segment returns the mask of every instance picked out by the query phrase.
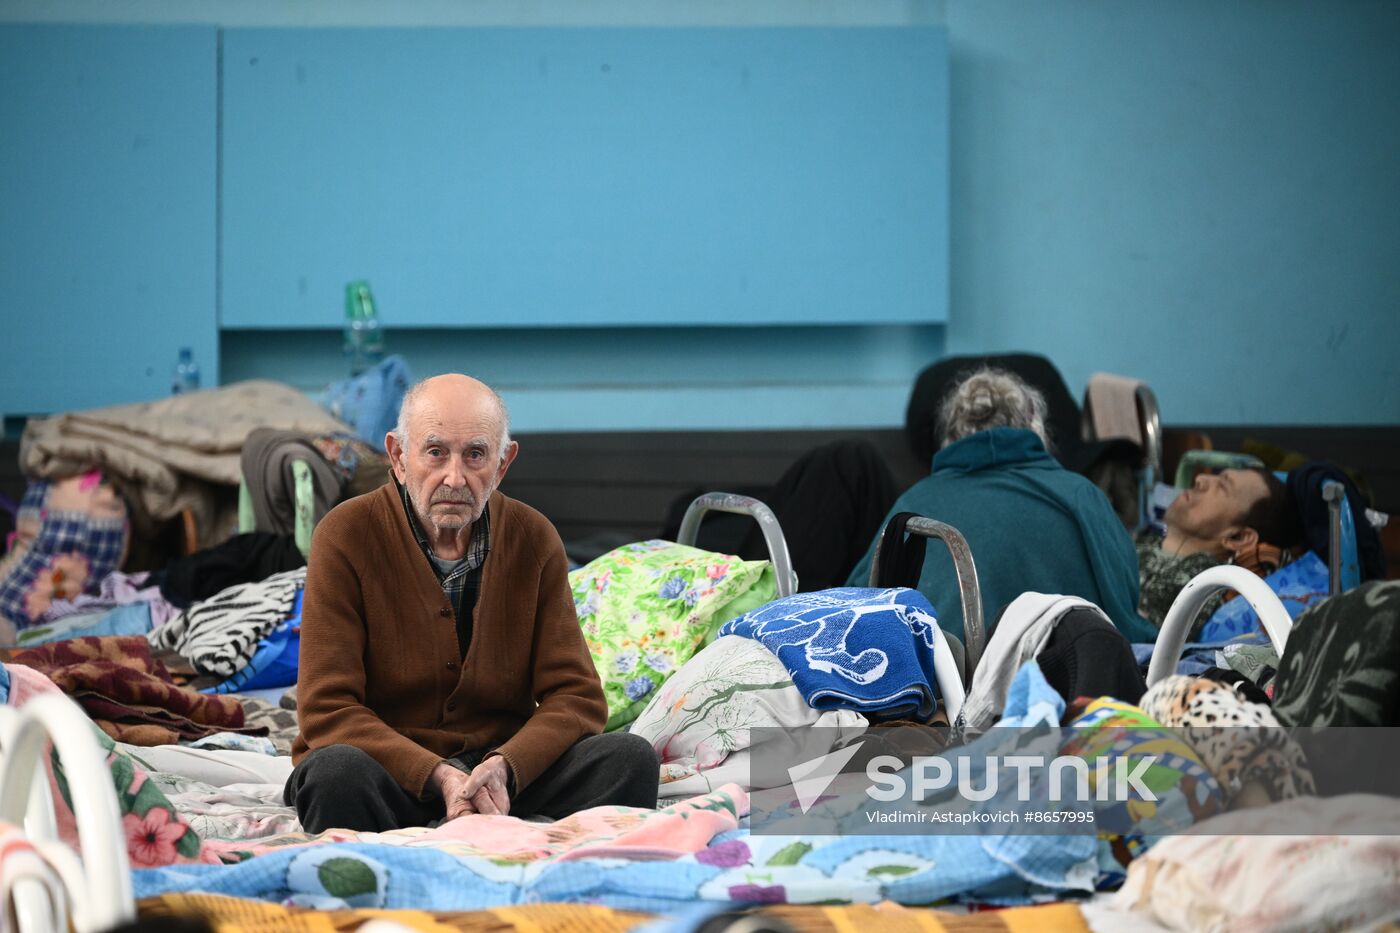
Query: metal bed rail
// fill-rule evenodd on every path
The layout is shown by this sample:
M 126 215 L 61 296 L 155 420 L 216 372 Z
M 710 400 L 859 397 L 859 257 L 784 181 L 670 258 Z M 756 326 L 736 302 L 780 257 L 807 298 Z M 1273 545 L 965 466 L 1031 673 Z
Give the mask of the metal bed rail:
M 1322 495 L 1328 506 L 1329 520 L 1328 564 L 1329 578 L 1329 595 L 1335 595 L 1360 585 L 1360 574 L 1357 535 L 1351 510 L 1348 505 L 1345 486 L 1337 480 L 1326 480 L 1322 486 Z
M 1249 570 L 1231 565 L 1220 565 L 1208 569 L 1193 578 L 1180 592 L 1169 610 L 1156 640 L 1147 677 L 1149 687 L 1174 673 L 1193 623 L 1206 602 L 1218 591 L 1233 589 L 1254 609 L 1274 648 L 1282 657 L 1292 625 L 1292 618 L 1278 597 L 1263 580 Z
M 880 576 L 880 555 L 886 551 L 886 537 L 897 524 L 903 524 L 903 531 L 912 535 L 939 540 L 946 546 L 953 563 L 959 588 L 963 618 L 966 659 L 961 683 L 968 685 L 986 644 L 979 585 L 975 564 L 970 548 L 964 536 L 954 526 L 926 517 L 902 513 L 893 517 L 882 531 L 871 565 L 870 586 L 876 586 Z M 917 585 L 916 579 L 911 585 Z
M 691 502 L 684 515 L 677 537 L 677 543 L 689 546 L 695 546 L 701 521 L 707 513 L 714 511 L 750 516 L 759 524 L 776 576 L 776 592 L 779 599 L 797 593 L 798 581 L 780 524 L 771 509 L 763 502 L 752 497 L 722 492 L 711 492 L 699 496 Z
M 1147 471 L 1145 488 L 1150 491 L 1163 477 L 1163 456 L 1162 431 L 1159 407 L 1154 393 L 1146 384 L 1138 386 L 1137 397 L 1142 419 L 1144 446 L 1144 467 Z
M 24 827 L 27 838 L 60 884 L 54 884 L 37 874 L 27 875 L 10 888 L 11 903 L 0 908 L 14 910 L 25 933 L 65 933 L 71 927 L 77 933 L 97 933 L 134 919 L 136 915 L 125 833 L 105 757 L 93 735 L 91 721 L 73 701 L 62 694 L 44 694 L 18 708 L 0 707 L 0 822 Z M 46 741 L 51 741 L 64 770 L 79 834 L 81 857 L 60 840 L 42 757 Z

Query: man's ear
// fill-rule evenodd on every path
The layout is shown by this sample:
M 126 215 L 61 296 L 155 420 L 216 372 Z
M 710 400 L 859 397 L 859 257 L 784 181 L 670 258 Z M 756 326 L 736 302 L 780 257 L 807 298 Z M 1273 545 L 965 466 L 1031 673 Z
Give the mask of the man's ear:
M 405 482 L 406 466 L 404 459 L 405 450 L 394 432 L 390 430 L 385 437 L 385 450 L 388 457 L 391 469 L 395 477 L 401 484 Z
M 502 481 L 510 465 L 518 454 L 519 448 L 518 442 L 512 440 L 504 452 L 498 470 L 496 480 L 497 486 Z
M 1225 549 L 1234 555 L 1252 548 L 1258 544 L 1259 540 L 1258 532 L 1254 528 L 1246 526 L 1234 526 L 1225 532 L 1222 538 Z

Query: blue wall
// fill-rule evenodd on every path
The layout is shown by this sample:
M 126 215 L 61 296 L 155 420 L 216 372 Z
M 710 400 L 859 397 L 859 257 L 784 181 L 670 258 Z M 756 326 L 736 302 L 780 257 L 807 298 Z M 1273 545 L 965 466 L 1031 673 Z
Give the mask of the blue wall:
M 1035 349 L 1056 359 L 1075 394 L 1096 369 L 1139 375 L 1154 385 L 1168 423 L 1385 424 L 1400 420 L 1400 141 L 1400 5 L 1382 2 L 1115 3 L 1097 0 L 1036 4 L 998 0 L 947 0 L 946 5 L 873 4 L 888 26 L 907 11 L 910 24 L 928 25 L 929 11 L 948 28 L 951 59 L 950 318 L 948 325 L 784 328 L 654 328 L 565 331 L 389 331 L 388 340 L 421 374 L 452 367 L 479 372 L 502 385 L 519 430 L 895 425 L 900 422 L 909 379 L 939 354 Z M 291 332 L 272 345 L 256 330 L 222 334 L 222 376 L 272 375 L 309 385 L 336 375 L 338 340 L 333 332 Z M 577 6 L 545 3 L 520 14 L 498 3 L 493 24 L 519 25 L 594 24 L 720 25 L 697 4 L 599 4 L 600 19 L 580 24 Z M 223 25 L 291 25 L 271 6 L 203 5 Z M 431 25 L 441 6 L 409 3 L 395 8 L 400 25 Z M 772 3 L 778 25 L 801 25 L 811 3 Z M 41 4 L 14 4 L 4 12 L 11 19 L 45 15 Z M 164 5 L 136 3 L 126 16 L 169 17 Z M 102 19 L 97 5 L 69 4 L 63 15 Z
M 252 328 L 338 326 L 344 282 L 368 277 L 398 327 L 533 327 L 897 323 L 941 323 L 947 320 L 947 47 L 942 28 L 622 29 L 225 29 L 222 35 L 221 326 Z
M 952 69 L 952 305 L 946 345 L 952 353 L 1031 347 L 1054 358 L 1076 392 L 1099 369 L 1145 377 L 1157 392 L 1166 421 L 1180 423 L 1375 424 L 1400 422 L 1400 4 L 1389 2 L 1087 2 L 1044 4 L 959 0 L 948 5 Z
M 417 375 L 456 370 L 473 373 L 502 389 L 516 431 L 789 428 L 809 426 L 852 426 L 902 422 L 912 376 L 942 352 L 940 327 L 886 326 L 714 328 L 585 328 L 570 330 L 390 330 L 389 350 L 404 354 Z M 339 333 L 330 330 L 281 333 L 248 330 L 224 332 L 224 379 L 296 377 L 308 389 L 341 377 Z
M 0 26 L 0 415 L 39 413 L 168 395 L 179 347 L 190 346 L 209 380 L 218 378 L 216 321 L 211 311 L 216 295 L 216 203 L 217 29 L 206 25 L 115 28 Z

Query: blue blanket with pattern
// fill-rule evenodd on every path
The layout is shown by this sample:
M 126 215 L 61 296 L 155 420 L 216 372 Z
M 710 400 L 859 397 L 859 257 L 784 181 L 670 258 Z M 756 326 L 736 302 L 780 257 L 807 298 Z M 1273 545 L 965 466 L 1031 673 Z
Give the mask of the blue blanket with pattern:
M 927 721 L 935 711 L 934 639 L 939 631 L 933 607 L 920 592 L 907 588 L 885 589 L 850 587 L 798 594 L 773 601 L 723 625 L 718 635 L 734 634 L 758 640 L 782 661 L 807 703 L 816 710 L 854 709 L 874 720 L 912 718 Z
M 381 844 L 347 843 L 276 850 L 234 865 L 182 865 L 133 871 L 136 898 L 181 892 L 205 892 L 326 909 L 356 908 L 470 910 L 541 901 L 597 903 L 621 909 L 672 912 L 699 901 L 741 904 L 761 903 L 872 902 L 889 899 L 913 906 L 960 895 L 1012 904 L 1026 903 L 1059 890 L 1093 890 L 1096 848 L 1092 837 L 979 837 L 963 835 L 814 836 L 756 835 L 742 829 L 718 835 L 705 850 L 667 862 L 596 858 L 503 865 L 487 858 L 459 856 L 434 849 Z

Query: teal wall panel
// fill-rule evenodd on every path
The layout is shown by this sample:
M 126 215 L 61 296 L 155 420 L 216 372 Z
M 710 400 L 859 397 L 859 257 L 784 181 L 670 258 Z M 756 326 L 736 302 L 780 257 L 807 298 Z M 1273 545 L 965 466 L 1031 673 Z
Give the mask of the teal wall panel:
M 933 325 L 779 326 L 744 328 L 657 327 L 526 329 L 389 329 L 386 336 L 389 351 L 403 354 L 417 377 L 448 371 L 466 371 L 488 381 L 504 395 L 518 431 L 654 430 L 821 427 L 868 424 L 872 412 L 890 412 L 891 424 L 902 419 L 912 375 L 942 352 L 943 328 Z M 344 375 L 338 333 L 330 330 L 227 330 L 221 335 L 226 379 L 269 378 L 288 380 L 312 393 Z
M 891 323 L 936 323 L 947 317 L 947 49 L 942 29 L 232 29 L 224 32 L 222 325 L 228 327 L 339 326 L 344 282 L 368 277 L 396 326 L 537 327 Z
M 1098 369 L 1143 377 L 1155 388 L 1165 419 L 1178 424 L 1400 424 L 1400 5 L 1386 0 L 1128 3 L 1025 3 L 1018 0 L 949 0 L 946 17 L 952 45 L 952 306 L 947 338 L 950 353 L 1038 350 L 1056 361 L 1077 393 Z
M 212 27 L 172 26 L 139 27 L 0 25 L 0 330 L 0 414 L 21 415 L 139 400 L 168 394 L 179 346 L 192 346 L 207 385 L 219 379 L 215 309 L 217 30 Z
M 1400 6 L 1381 0 L 1295 0 L 1121 4 L 1082 0 L 1041 6 L 1003 0 L 949 0 L 942 4 L 908 4 L 911 22 L 943 19 L 950 38 L 948 324 L 757 327 L 532 328 L 512 317 L 439 331 L 403 328 L 431 310 L 437 292 L 405 291 L 368 260 L 336 271 L 315 303 L 321 329 L 337 326 L 343 278 L 370 277 L 389 328 L 388 341 L 422 374 L 449 368 L 484 371 L 498 381 L 531 430 L 725 426 L 895 425 L 903 418 L 903 390 L 920 366 L 944 352 L 1040 351 L 1057 360 L 1076 394 L 1097 369 L 1141 375 L 1156 388 L 1166 419 L 1175 423 L 1395 424 L 1400 415 L 1400 211 Z M 84 140 L 49 144 L 39 172 L 17 178 L 10 169 L 18 141 L 1 135 L 4 234 L 0 409 L 23 396 L 26 406 L 62 407 L 127 363 L 145 344 L 96 349 L 121 336 L 99 295 L 68 301 L 45 251 L 24 253 L 46 220 L 14 220 L 75 198 L 106 198 L 104 170 L 82 158 Z M 336 334 L 237 327 L 229 320 L 219 354 L 229 379 L 256 372 L 309 386 L 335 379 L 342 369 Z M 490 27 L 584 23 L 677 27 L 724 18 L 705 5 L 543 2 L 471 5 Z M 33 114 L 63 106 L 63 95 L 16 82 L 23 50 L 6 45 L 0 99 L 7 124 L 50 133 Z M 306 10 L 213 1 L 200 10 L 223 25 L 341 25 L 332 7 Z M 464 23 L 440 3 L 409 0 L 394 10 L 377 5 L 367 27 Z M 822 23 L 817 6 L 798 2 L 727 7 L 742 25 Z M 113 115 L 130 121 L 199 83 L 172 81 L 106 102 Z M 112 4 L 10 3 L 0 18 L 104 17 Z M 168 284 L 210 266 L 190 261 L 187 238 L 144 252 Z M 182 15 L 156 0 L 119 5 L 122 18 L 167 21 Z M 151 395 L 164 393 L 177 339 L 152 355 Z M 302 289 L 266 277 L 247 286 L 257 305 Z M 422 195 L 396 205 L 435 218 L 436 205 Z M 363 203 L 381 212 L 395 205 L 377 194 Z M 427 267 L 440 260 L 428 244 L 417 260 Z M 92 332 L 101 339 L 70 345 L 69 337 Z M 890 4 L 874 4 L 886 20 L 898 20 Z M 54 308 L 70 316 L 46 331 Z M 265 230 L 301 220 L 277 215 Z M 214 358 L 198 350 L 209 381 Z M 141 340 L 167 339 L 154 327 Z

